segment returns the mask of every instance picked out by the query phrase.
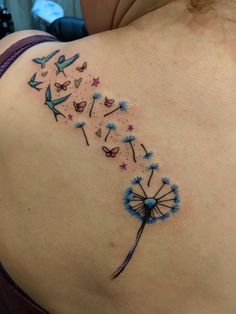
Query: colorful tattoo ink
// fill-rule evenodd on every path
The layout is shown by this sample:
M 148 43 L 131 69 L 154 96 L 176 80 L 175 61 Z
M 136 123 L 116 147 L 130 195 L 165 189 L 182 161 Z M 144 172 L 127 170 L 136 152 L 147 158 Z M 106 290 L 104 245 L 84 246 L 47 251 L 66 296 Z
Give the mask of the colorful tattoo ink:
M 82 113 L 84 110 L 87 104 L 87 103 L 86 101 L 82 101 L 78 103 L 77 104 L 74 100 L 73 104 L 75 111 L 76 111 L 80 113 Z
M 77 70 L 80 72 L 82 72 L 86 70 L 87 68 L 87 62 L 84 62 L 82 66 L 80 67 L 76 67 L 76 71 Z
M 132 142 L 136 140 L 136 137 L 132 135 L 130 135 L 125 137 L 122 139 L 123 144 L 124 143 L 129 143 L 132 151 L 133 160 L 136 164 L 136 157 L 134 147 L 132 143 Z
M 82 81 L 82 77 L 78 78 L 80 79 L 75 79 L 74 82 L 76 88 L 78 89 Z
M 57 92 L 60 92 L 61 90 L 66 91 L 67 90 L 67 86 L 71 84 L 71 81 L 67 81 L 62 84 L 56 82 L 55 84 L 54 82 L 54 86 L 57 88 Z
M 44 68 L 46 63 L 56 55 L 60 50 L 57 50 L 53 52 L 52 53 L 45 57 L 40 58 L 36 58 L 32 60 L 34 62 L 41 65 L 41 68 Z
M 82 66 L 71 68 L 72 72 L 71 79 L 63 83 L 54 82 L 50 84 L 43 84 L 43 82 L 36 79 L 37 73 L 33 74 L 28 84 L 32 88 L 40 92 L 45 87 L 45 103 L 54 115 L 57 122 L 59 114 L 65 118 L 64 123 L 68 124 L 72 121 L 74 128 L 81 129 L 80 133 L 83 137 L 87 146 L 92 145 L 97 143 L 97 147 L 101 150 L 106 162 L 109 160 L 115 164 L 120 173 L 136 172 L 138 170 L 143 172 L 146 178 L 144 186 L 144 178 L 140 176 L 133 177 L 130 184 L 125 190 L 123 198 L 123 205 L 130 214 L 141 221 L 135 240 L 123 262 L 112 275 L 112 279 L 117 278 L 127 266 L 131 259 L 136 249 L 146 224 L 152 224 L 158 221 L 164 221 L 179 210 L 180 199 L 178 186 L 174 184 L 170 185 L 170 180 L 167 178 L 161 178 L 161 184 L 157 189 L 156 194 L 149 190 L 154 189 L 156 182 L 156 174 L 160 164 L 156 163 L 145 164 L 152 158 L 154 154 L 152 150 L 147 150 L 145 145 L 142 143 L 132 134 L 127 135 L 127 132 L 133 132 L 134 128 L 133 121 L 129 119 L 132 113 L 126 101 L 117 101 L 113 98 L 103 97 L 101 91 L 94 91 L 91 98 L 85 100 L 85 97 L 82 93 L 81 85 L 82 81 L 86 92 L 86 87 L 97 87 L 100 83 L 100 78 L 96 77 L 91 80 L 91 74 L 86 76 L 87 62 L 83 62 Z M 79 54 L 76 54 L 70 58 L 66 59 L 65 55 L 61 55 L 55 64 L 57 69 L 56 75 L 62 74 L 66 76 L 64 69 L 69 67 L 79 58 Z M 60 50 L 57 50 L 45 57 L 33 59 L 33 62 L 40 64 L 41 68 L 45 68 L 48 61 L 54 57 Z M 53 99 L 51 88 L 51 84 L 54 84 L 57 93 L 63 92 L 69 90 L 71 93 L 63 97 Z M 82 117 L 89 112 L 89 118 L 86 122 L 82 120 L 77 122 L 73 122 L 78 116 Z M 70 102 L 66 102 L 68 98 L 72 95 L 73 90 L 76 92 L 74 96 L 78 97 L 78 91 L 80 100 L 79 102 L 73 97 Z M 109 147 L 100 145 L 99 138 L 110 143 Z M 107 121 L 106 117 L 111 115 L 115 119 L 112 123 Z M 91 128 L 93 137 L 88 139 L 87 132 Z M 41 76 L 46 77 L 49 72 L 44 70 Z M 56 107 L 61 104 L 63 104 L 61 113 Z M 128 113 L 125 117 L 114 113 Z M 129 145 L 120 145 L 122 142 Z M 81 76 L 77 79 L 79 71 Z
M 120 101 L 119 104 L 119 106 L 110 112 L 106 113 L 104 116 L 105 117 L 119 110 L 122 112 L 127 112 L 128 110 L 128 106 L 127 102 L 123 101 Z
M 112 158 L 116 157 L 116 156 L 119 151 L 119 147 L 116 147 L 112 149 L 108 149 L 106 146 L 102 146 L 102 149 L 105 153 L 107 158 L 108 157 L 112 157 Z
M 87 137 L 86 133 L 84 129 L 85 124 L 86 125 L 85 121 L 80 121 L 82 122 L 79 122 L 75 124 L 75 128 L 81 129 L 83 133 L 87 146 L 89 146 L 88 138 Z
M 36 77 L 37 73 L 34 73 L 29 82 L 28 81 L 29 86 L 37 90 L 38 91 L 40 91 L 42 88 L 37 87 L 43 83 L 44 82 L 40 81 L 36 81 Z
M 108 130 L 107 134 L 105 138 L 105 143 L 107 140 L 108 136 L 109 136 L 111 131 L 113 130 L 114 132 L 117 128 L 116 125 L 113 123 L 108 123 L 106 126 L 106 127 Z
M 61 104 L 67 100 L 70 96 L 71 94 L 65 96 L 54 100 L 52 100 L 52 97 L 50 84 L 49 84 L 46 90 L 45 95 L 45 105 L 49 106 L 48 107 L 53 113 L 56 121 L 58 121 L 57 115 L 61 115 L 64 117 L 66 116 L 63 114 L 55 108 L 57 105 Z
M 162 178 L 162 186 L 155 195 L 149 195 L 144 189 L 141 183 L 143 179 L 142 177 L 134 177 L 132 181 L 130 186 L 125 190 L 123 199 L 123 203 L 128 212 L 133 216 L 142 221 L 140 228 L 138 230 L 135 241 L 123 262 L 112 275 L 112 279 L 117 278 L 124 270 L 127 266 L 131 259 L 134 253 L 143 232 L 144 228 L 146 224 L 152 224 L 158 221 L 163 221 L 167 220 L 170 216 L 178 211 L 179 207 L 180 200 L 178 186 L 176 185 L 171 185 L 170 191 L 160 196 L 159 194 L 163 187 L 169 185 L 170 183 L 169 179 L 165 178 Z M 172 194 L 174 196 L 170 199 L 164 199 L 168 194 Z M 136 186 L 140 186 L 141 193 L 134 190 Z
M 106 96 L 105 98 L 104 105 L 108 107 L 109 108 L 112 106 L 115 101 L 114 99 L 108 99 Z
M 89 117 L 93 116 L 92 115 L 93 108 L 96 100 L 100 99 L 102 97 L 101 93 L 97 92 L 95 92 L 92 96 L 93 99 L 90 111 L 89 112 Z
M 55 64 L 57 68 L 56 75 L 61 74 L 59 73 L 63 73 L 65 77 L 66 75 L 64 71 L 65 68 L 71 65 L 79 58 L 79 54 L 76 54 L 70 58 L 66 59 L 65 56 L 65 55 L 60 56 L 58 60 Z

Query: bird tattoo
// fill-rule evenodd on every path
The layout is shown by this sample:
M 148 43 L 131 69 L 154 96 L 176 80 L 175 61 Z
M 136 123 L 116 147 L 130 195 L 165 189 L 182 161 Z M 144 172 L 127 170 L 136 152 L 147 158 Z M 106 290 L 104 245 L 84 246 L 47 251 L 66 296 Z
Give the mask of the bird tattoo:
M 36 77 L 37 73 L 34 73 L 29 82 L 28 81 L 29 86 L 37 90 L 38 91 L 39 91 L 43 88 L 39 88 L 38 85 L 42 84 L 44 82 L 40 81 L 36 81 Z
M 63 97 L 53 100 L 52 99 L 51 89 L 50 84 L 49 84 L 46 90 L 45 95 L 45 105 L 47 105 L 53 113 L 56 121 L 58 121 L 57 115 L 62 115 L 65 119 L 65 115 L 63 114 L 54 107 L 64 102 L 69 98 L 71 94 L 69 94 Z
M 41 68 L 44 68 L 45 67 L 45 63 L 46 63 L 60 51 L 61 50 L 57 50 L 53 52 L 52 53 L 45 57 L 40 58 L 36 58 L 32 60 L 34 62 L 41 65 Z
M 70 58 L 66 59 L 65 56 L 65 55 L 60 56 L 58 60 L 59 61 L 55 63 L 55 64 L 57 68 L 56 75 L 60 74 L 58 73 L 63 73 L 65 77 L 66 75 L 64 71 L 64 69 L 72 64 L 79 58 L 79 54 L 76 54 Z

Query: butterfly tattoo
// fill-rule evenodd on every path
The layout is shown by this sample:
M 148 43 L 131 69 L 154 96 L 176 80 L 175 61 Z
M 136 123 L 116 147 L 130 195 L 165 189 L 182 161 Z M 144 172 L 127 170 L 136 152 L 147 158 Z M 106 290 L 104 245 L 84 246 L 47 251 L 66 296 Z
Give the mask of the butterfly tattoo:
M 77 71 L 82 72 L 87 69 L 87 62 L 84 62 L 82 66 L 80 67 L 76 67 L 76 70 L 79 70 Z
M 86 101 L 82 101 L 78 103 L 77 104 L 74 100 L 73 105 L 75 109 L 75 111 L 78 111 L 76 112 L 82 113 L 84 110 L 87 104 L 87 103 Z
M 114 99 L 108 99 L 106 96 L 105 98 L 104 105 L 108 107 L 111 107 L 112 105 L 115 101 Z
M 102 146 L 102 149 L 105 153 L 107 158 L 108 157 L 112 157 L 112 158 L 116 157 L 116 156 L 119 151 L 119 147 L 116 147 L 112 149 L 108 149 L 106 146 Z
M 67 86 L 72 82 L 70 81 L 65 81 L 67 82 L 62 83 L 64 84 L 56 83 L 53 85 L 57 88 L 57 92 L 60 92 L 61 90 L 66 91 L 67 90 Z

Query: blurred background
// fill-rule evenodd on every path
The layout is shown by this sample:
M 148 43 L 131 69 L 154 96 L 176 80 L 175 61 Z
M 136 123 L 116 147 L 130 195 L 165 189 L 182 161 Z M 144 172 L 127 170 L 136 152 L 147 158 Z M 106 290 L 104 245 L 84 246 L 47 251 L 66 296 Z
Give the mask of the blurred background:
M 82 15 L 80 4 L 80 0 L 4 0 L 0 0 L 0 38 L 12 32 L 27 29 L 34 29 L 47 31 L 63 41 L 78 39 L 87 35 L 87 32 Z

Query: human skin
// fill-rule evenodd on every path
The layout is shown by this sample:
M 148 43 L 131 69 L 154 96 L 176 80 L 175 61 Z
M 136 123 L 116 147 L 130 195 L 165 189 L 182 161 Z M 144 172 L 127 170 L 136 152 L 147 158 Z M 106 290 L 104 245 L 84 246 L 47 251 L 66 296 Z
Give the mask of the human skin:
M 236 273 L 235 268 L 236 251 L 235 239 L 236 199 L 234 191 L 235 182 L 236 132 L 236 98 L 235 83 L 236 28 L 227 11 L 222 9 L 224 18 L 219 18 L 219 14 L 199 15 L 186 10 L 186 3 L 174 2 L 146 15 L 125 27 L 69 43 L 45 43 L 31 49 L 19 58 L 0 81 L 0 162 L 0 212 L 0 251 L 1 261 L 13 278 L 30 296 L 51 313 L 62 314 L 118 313 L 159 314 L 235 314 Z M 116 99 L 126 98 L 133 108 L 132 115 L 136 135 L 155 151 L 161 166 L 160 175 L 167 176 L 179 185 L 181 193 L 181 211 L 168 221 L 147 226 L 134 256 L 124 273 L 112 282 L 109 276 L 119 265 L 127 253 L 140 224 L 122 208 L 122 190 L 128 185 L 133 173 L 122 174 L 100 155 L 95 144 L 87 148 L 83 140 L 73 129 L 56 122 L 51 114 L 43 104 L 44 96 L 29 89 L 27 82 L 36 69 L 33 58 L 49 53 L 60 48 L 67 56 L 79 52 L 82 58 L 87 60 L 91 73 L 101 79 L 101 89 Z M 9 45 L 10 38 L 2 40 L 1 51 Z M 51 75 L 48 80 L 55 81 L 55 75 Z

